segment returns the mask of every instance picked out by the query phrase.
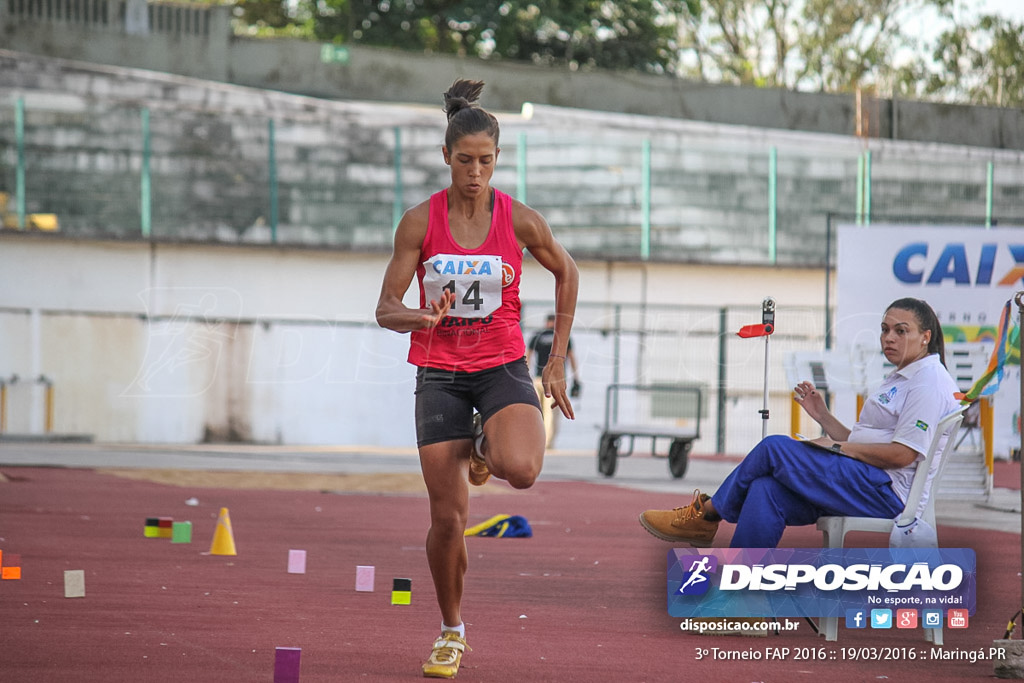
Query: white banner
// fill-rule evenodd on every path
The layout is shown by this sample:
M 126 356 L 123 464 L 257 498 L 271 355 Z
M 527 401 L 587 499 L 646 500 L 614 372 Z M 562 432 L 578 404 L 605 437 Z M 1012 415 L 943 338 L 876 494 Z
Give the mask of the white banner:
M 880 322 L 886 306 L 900 297 L 914 297 L 927 301 L 937 313 L 947 342 L 982 342 L 990 353 L 995 342 L 1004 303 L 1024 288 L 1024 228 L 1002 228 L 871 225 L 867 226 L 841 225 L 838 230 L 837 305 L 834 348 L 841 354 L 865 347 L 879 349 Z M 1007 363 L 1002 383 L 993 403 L 994 423 L 993 451 L 996 458 L 1009 459 L 1012 450 L 1019 447 L 1020 364 L 1015 350 Z M 837 403 L 837 408 L 849 410 L 854 392 L 846 392 Z M 1011 331 L 1017 324 L 1017 306 L 1011 303 Z

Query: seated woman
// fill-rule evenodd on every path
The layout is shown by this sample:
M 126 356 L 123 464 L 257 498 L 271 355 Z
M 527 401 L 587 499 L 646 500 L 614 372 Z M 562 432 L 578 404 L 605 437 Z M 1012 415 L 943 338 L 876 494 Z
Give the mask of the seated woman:
M 640 524 L 659 539 L 702 547 L 710 546 L 722 519 L 736 524 L 730 547 L 775 548 L 787 526 L 812 524 L 823 515 L 895 518 L 904 508 L 918 460 L 924 457 L 940 419 L 958 407 L 955 382 L 945 368 L 943 336 L 936 314 L 925 301 L 905 297 L 890 304 L 882 319 L 880 341 L 885 358 L 897 367 L 865 403 L 859 421 L 849 430 L 830 413 L 821 394 L 807 381 L 795 387 L 796 399 L 826 434 L 807 443 L 779 435 L 764 438 L 726 478 L 712 498 L 696 490 L 691 504 L 672 510 L 647 510 L 640 515 Z

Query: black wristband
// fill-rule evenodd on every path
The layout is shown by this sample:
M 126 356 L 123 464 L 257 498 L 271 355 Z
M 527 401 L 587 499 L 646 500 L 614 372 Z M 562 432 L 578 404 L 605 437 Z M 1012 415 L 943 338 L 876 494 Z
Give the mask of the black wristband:
M 837 454 L 841 454 L 841 449 L 842 447 L 840 443 L 837 442 L 832 444 L 830 448 L 833 452 Z

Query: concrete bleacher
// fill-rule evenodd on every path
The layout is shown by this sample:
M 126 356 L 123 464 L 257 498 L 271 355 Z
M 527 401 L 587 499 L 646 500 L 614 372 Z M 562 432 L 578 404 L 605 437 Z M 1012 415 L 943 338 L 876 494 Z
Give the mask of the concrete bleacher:
M 236 242 L 270 242 L 269 121 L 274 120 L 278 205 L 276 241 L 364 250 L 388 250 L 397 208 L 408 208 L 449 182 L 440 154 L 445 120 L 440 107 L 326 100 L 151 72 L 0 51 L 0 142 L 5 150 L 0 191 L 14 190 L 13 125 L 16 98 L 25 104 L 26 191 L 28 211 L 59 214 L 62 233 L 138 237 L 143 146 L 141 109 L 149 112 L 152 237 Z M 520 113 L 500 113 L 503 152 L 493 185 L 516 195 L 519 140 L 526 139 L 526 201 L 545 215 L 559 239 L 579 257 L 638 258 L 644 217 L 642 145 L 650 143 L 650 239 L 652 258 L 672 261 L 763 264 L 769 262 L 769 153 L 774 149 L 778 156 L 777 264 L 813 267 L 825 263 L 829 214 L 851 218 L 856 208 L 857 158 L 869 145 L 873 155 L 873 206 L 876 214 L 961 217 L 976 224 L 984 214 L 986 164 L 996 162 L 995 216 L 1024 216 L 1024 165 L 1016 152 L 767 129 L 534 105 Z

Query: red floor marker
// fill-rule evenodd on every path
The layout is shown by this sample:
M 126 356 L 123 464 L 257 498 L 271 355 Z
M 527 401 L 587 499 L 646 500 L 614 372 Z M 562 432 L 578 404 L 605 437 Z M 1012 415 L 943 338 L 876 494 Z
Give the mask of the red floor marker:
M 0 567 L 0 579 L 5 580 L 17 580 L 21 579 L 21 558 L 19 554 L 8 553 L 1 558 L 2 564 Z

